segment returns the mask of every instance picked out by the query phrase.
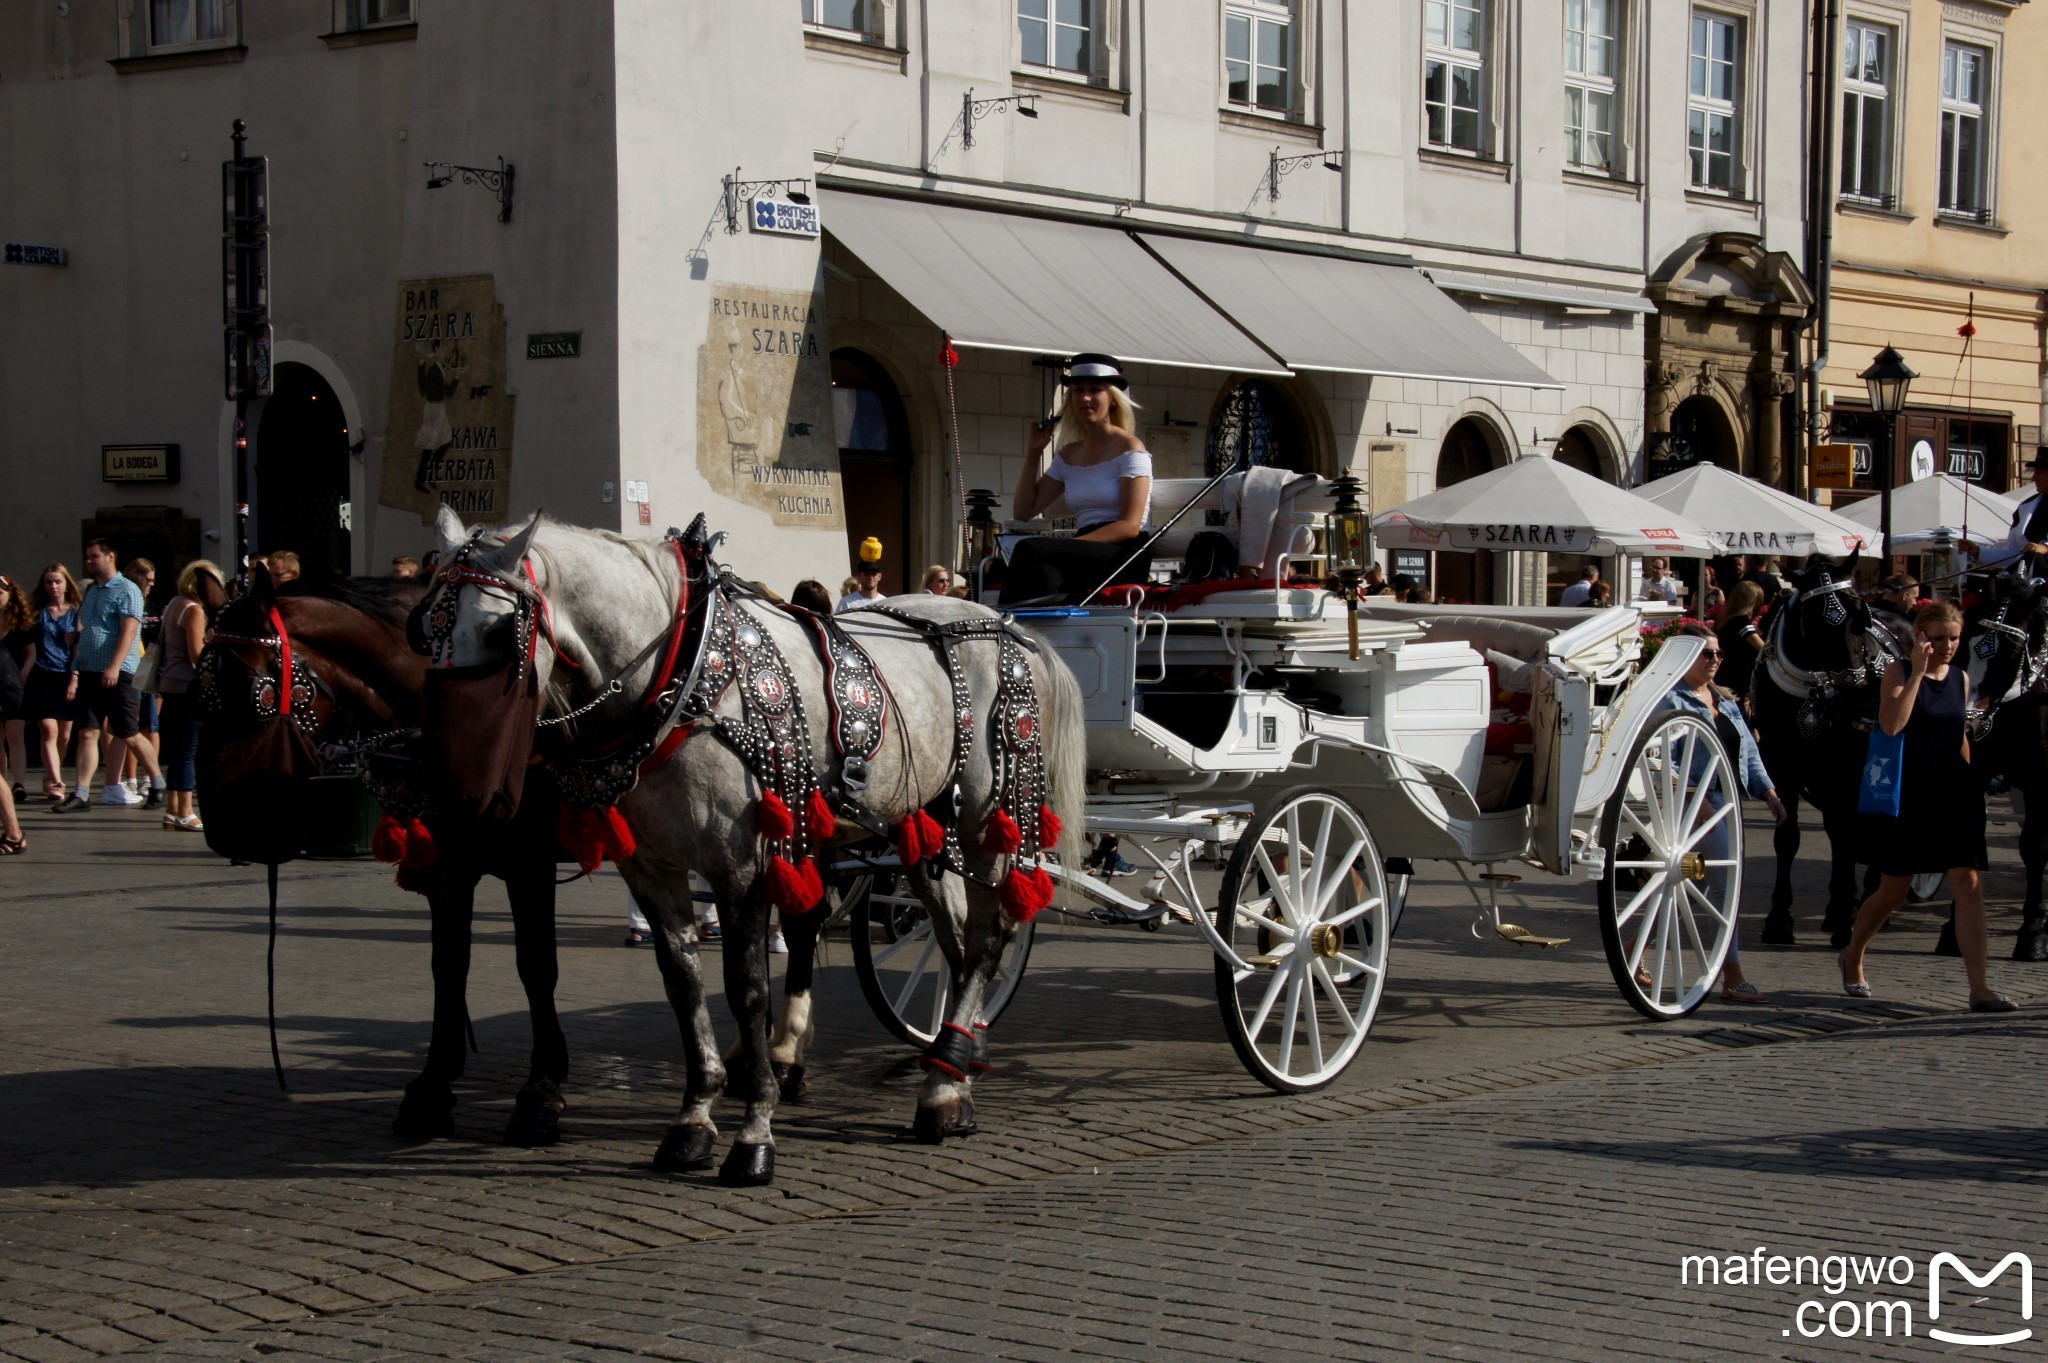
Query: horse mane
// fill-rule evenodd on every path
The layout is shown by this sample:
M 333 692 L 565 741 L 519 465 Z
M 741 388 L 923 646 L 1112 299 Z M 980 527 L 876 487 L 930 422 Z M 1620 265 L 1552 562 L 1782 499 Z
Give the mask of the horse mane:
M 277 588 L 277 597 L 305 596 L 336 602 L 395 625 L 404 625 L 414 603 L 406 598 L 406 590 L 403 580 L 386 577 L 354 577 L 324 574 L 296 579 Z

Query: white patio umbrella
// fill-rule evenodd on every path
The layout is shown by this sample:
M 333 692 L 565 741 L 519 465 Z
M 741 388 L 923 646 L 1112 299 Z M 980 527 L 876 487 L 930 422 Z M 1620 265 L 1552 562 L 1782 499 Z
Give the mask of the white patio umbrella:
M 1881 538 L 1875 530 L 1813 505 L 1759 481 L 1710 464 L 1701 464 L 1633 490 L 1632 494 L 1692 520 L 1726 537 L 1726 552 L 1803 558 L 1815 552 L 1830 557 L 1876 553 Z
M 1543 456 L 1526 456 L 1515 462 L 1410 501 L 1373 517 L 1374 544 L 1389 548 L 1550 552 L 1606 557 L 1644 554 L 1702 556 L 1722 553 L 1722 536 L 1686 517 L 1652 505 L 1604 481 Z
M 1919 479 L 1894 490 L 1892 498 L 1893 554 L 1920 554 L 1947 544 L 1959 546 L 1964 540 L 1965 505 L 1967 500 L 1967 540 L 1980 545 L 2002 544 L 2007 535 L 2019 501 L 1944 473 Z M 1838 513 L 1844 519 L 1872 529 L 1880 520 L 1879 497 L 1869 497 Z

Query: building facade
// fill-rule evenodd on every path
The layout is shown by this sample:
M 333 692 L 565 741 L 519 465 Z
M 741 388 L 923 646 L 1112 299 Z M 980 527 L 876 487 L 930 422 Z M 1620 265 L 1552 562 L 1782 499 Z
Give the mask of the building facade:
M 1800 140 L 1764 131 L 1798 115 L 1801 7 L 1758 0 L 732 0 L 545 6 L 517 0 L 73 0 L 0 12 L 0 106 L 19 135 L 0 147 L 10 241 L 60 248 L 63 265 L 0 268 L 0 301 L 28 338 L 0 381 L 0 434 L 22 472 L 0 529 L 27 559 L 73 558 L 88 526 L 173 558 L 231 546 L 238 456 L 254 498 L 254 548 L 292 547 L 359 572 L 423 548 L 436 505 L 491 523 L 533 511 L 641 535 L 707 512 L 737 566 L 783 591 L 804 575 L 838 585 L 851 539 L 883 538 L 897 587 L 952 553 L 963 491 L 1016 483 L 1028 423 L 1046 412 L 1056 356 L 1085 348 L 1121 351 L 1162 476 L 1199 473 L 1244 457 L 1322 472 L 1359 471 L 1379 509 L 1526 454 L 1560 457 L 1616 482 L 1702 456 L 1768 475 L 1782 465 L 1799 280 Z M 221 389 L 220 172 L 235 117 L 269 161 L 274 391 L 237 418 Z M 1544 568 L 1437 556 L 1447 596 L 1534 600 Z M 508 193 L 476 180 L 503 164 L 516 172 Z
M 1839 59 L 1831 65 L 1831 97 L 1839 131 L 1828 175 L 1833 255 L 1822 382 L 1825 436 L 1856 448 L 1854 497 L 1878 487 L 1880 460 L 1891 459 L 1897 485 L 1938 470 L 1966 476 L 1999 491 L 2026 485 L 2022 465 L 2040 441 L 2047 318 L 2037 237 L 2048 238 L 2033 207 L 2048 169 L 2048 152 L 2028 133 L 2036 108 L 2048 117 L 2048 99 L 2027 82 L 2026 52 L 2048 49 L 2048 30 L 2031 6 L 1994 0 L 1847 0 L 1835 39 Z M 1917 374 L 1888 451 L 1858 375 L 1885 345 L 1895 346 Z

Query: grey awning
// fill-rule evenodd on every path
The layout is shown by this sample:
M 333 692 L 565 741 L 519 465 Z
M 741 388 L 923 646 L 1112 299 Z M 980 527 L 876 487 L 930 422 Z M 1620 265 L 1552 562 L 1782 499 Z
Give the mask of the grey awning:
M 1468 314 L 1414 268 L 1144 233 L 1139 238 L 1187 281 L 1283 359 L 1291 368 L 1538 388 L 1563 386 Z
M 1123 230 L 886 197 L 825 190 L 819 196 L 823 228 L 961 346 L 1035 353 L 1107 352 L 1124 361 L 1275 375 L 1289 372 L 1229 319 L 1177 280 Z
M 1641 293 L 1605 289 L 1595 286 L 1433 269 L 1426 272 L 1439 288 L 1449 292 L 1543 303 L 1569 308 L 1644 315 L 1654 314 L 1656 307 Z

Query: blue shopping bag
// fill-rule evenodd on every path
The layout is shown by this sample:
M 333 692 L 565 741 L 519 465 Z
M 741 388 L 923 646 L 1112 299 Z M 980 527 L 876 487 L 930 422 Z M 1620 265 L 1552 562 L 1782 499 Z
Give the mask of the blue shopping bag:
M 1873 728 L 1859 786 L 1858 813 L 1896 817 L 1900 815 L 1904 745 L 1903 735 L 1887 735 L 1881 726 Z

